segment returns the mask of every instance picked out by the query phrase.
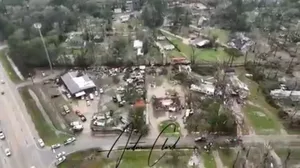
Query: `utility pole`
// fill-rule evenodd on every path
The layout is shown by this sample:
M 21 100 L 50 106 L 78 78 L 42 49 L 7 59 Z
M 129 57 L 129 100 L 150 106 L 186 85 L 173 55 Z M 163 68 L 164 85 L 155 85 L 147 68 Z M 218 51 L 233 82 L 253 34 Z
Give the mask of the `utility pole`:
M 52 74 L 53 72 L 52 63 L 51 62 L 48 51 L 46 47 L 46 46 L 43 36 L 41 32 L 41 27 L 42 27 L 41 23 L 34 23 L 33 27 L 34 25 L 34 29 L 35 27 L 39 32 L 39 34 L 43 44 L 44 48 L 47 58 L 51 72 Z

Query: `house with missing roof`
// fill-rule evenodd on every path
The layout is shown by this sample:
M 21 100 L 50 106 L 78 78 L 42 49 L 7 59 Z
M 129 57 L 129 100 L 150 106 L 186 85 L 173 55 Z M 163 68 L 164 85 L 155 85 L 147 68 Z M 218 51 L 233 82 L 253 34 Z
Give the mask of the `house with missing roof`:
M 72 96 L 77 98 L 88 94 L 92 92 L 96 89 L 96 86 L 94 82 L 86 75 L 79 75 L 81 74 L 77 72 L 79 71 L 71 71 L 73 72 L 69 72 L 61 76 L 61 80 L 64 85 Z

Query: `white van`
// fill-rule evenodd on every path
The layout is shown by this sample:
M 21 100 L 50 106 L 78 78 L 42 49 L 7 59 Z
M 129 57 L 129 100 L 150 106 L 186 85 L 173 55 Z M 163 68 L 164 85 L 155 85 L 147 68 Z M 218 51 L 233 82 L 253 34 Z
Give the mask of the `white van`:
M 89 95 L 90 100 L 94 100 L 94 96 L 91 92 Z

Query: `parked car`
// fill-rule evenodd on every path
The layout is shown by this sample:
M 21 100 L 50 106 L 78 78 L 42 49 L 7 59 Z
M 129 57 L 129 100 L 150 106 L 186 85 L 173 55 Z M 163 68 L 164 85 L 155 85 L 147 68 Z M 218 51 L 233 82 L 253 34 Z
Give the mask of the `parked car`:
M 62 163 L 66 160 L 66 156 L 61 156 L 63 157 L 58 158 L 56 162 L 55 163 L 56 167 L 57 166 Z
M 58 144 L 51 145 L 51 149 L 56 149 L 61 147 L 61 144 L 58 143 Z
M 68 93 L 66 95 L 68 99 L 71 99 L 71 95 L 72 94 Z
M 5 139 L 5 135 L 2 130 L 1 132 L 0 130 L 0 139 L 3 140 Z
M 91 92 L 89 95 L 90 100 L 94 100 L 94 96 Z
M 6 148 L 5 151 L 5 153 L 7 157 L 11 156 L 11 152 L 9 148 Z
M 100 94 L 103 94 L 104 92 L 103 88 L 100 88 L 99 90 Z
M 62 157 L 63 156 L 67 155 L 66 154 L 64 151 L 59 153 L 56 155 L 56 157 L 57 159 Z
M 99 94 L 97 90 L 94 92 L 95 96 L 98 96 Z
M 68 139 L 64 141 L 64 145 L 67 145 L 77 140 L 76 139 L 75 137 L 70 137 L 72 138 L 68 138 Z
M 45 145 L 44 141 L 42 139 L 38 139 L 38 142 L 41 148 L 43 148 Z
M 50 98 L 56 98 L 60 96 L 59 94 L 55 94 L 50 96 L 52 97 Z
M 203 136 L 197 138 L 193 141 L 198 142 L 206 142 L 207 140 L 207 138 Z
M 70 111 L 70 110 L 68 106 L 66 105 L 63 106 L 63 110 L 62 114 L 65 115 L 71 112 Z
M 88 106 L 92 105 L 91 104 L 89 100 L 86 101 L 87 105 Z
M 78 110 L 75 111 L 75 112 L 78 117 L 80 117 L 81 121 L 84 122 L 87 120 L 85 116 Z

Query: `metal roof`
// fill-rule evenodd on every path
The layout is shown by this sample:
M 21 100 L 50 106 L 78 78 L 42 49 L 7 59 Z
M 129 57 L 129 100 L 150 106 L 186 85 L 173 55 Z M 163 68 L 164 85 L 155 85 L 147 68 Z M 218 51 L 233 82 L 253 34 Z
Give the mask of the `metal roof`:
M 85 91 L 84 90 L 96 87 L 96 86 L 92 80 L 86 75 L 80 76 L 78 78 L 78 72 L 69 72 L 60 77 L 62 80 L 71 94 L 75 94 L 81 91 Z

